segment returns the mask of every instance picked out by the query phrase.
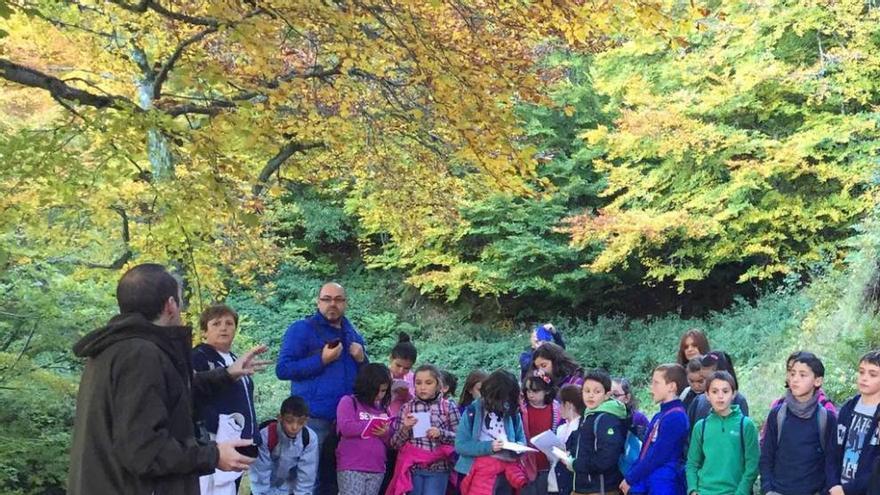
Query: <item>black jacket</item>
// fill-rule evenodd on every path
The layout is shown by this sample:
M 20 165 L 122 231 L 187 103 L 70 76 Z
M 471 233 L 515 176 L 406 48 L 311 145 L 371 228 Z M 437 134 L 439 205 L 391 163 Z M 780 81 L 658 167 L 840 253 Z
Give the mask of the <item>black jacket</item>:
M 219 414 L 241 413 L 245 422 L 240 437 L 244 439 L 253 439 L 255 444 L 259 445 L 261 441 L 254 406 L 254 390 L 252 378 L 243 377 L 232 386 L 208 395 L 194 395 L 194 404 L 197 418 L 210 433 L 217 434 Z M 196 379 L 202 373 L 226 367 L 226 363 L 220 353 L 211 346 L 204 343 L 195 347 L 191 353 L 193 370 L 196 374 Z M 230 353 L 233 360 L 237 359 L 234 353 Z
M 195 441 L 192 410 L 191 387 L 208 392 L 228 385 L 232 380 L 225 369 L 204 373 L 193 383 L 190 359 L 191 331 L 189 327 L 159 327 L 137 314 L 124 314 L 113 318 L 106 327 L 91 332 L 74 345 L 74 354 L 87 358 L 78 393 L 68 479 L 68 495 L 81 495 L 121 493 L 133 495 L 199 494 L 198 475 L 214 472 L 219 455 L 216 443 L 201 445 Z
M 618 485 L 623 481 L 623 476 L 618 467 L 618 461 L 624 450 L 629 418 L 621 418 L 609 413 L 593 413 L 584 416 L 576 435 L 576 454 L 574 462 L 573 491 L 580 493 L 603 493 L 617 490 Z

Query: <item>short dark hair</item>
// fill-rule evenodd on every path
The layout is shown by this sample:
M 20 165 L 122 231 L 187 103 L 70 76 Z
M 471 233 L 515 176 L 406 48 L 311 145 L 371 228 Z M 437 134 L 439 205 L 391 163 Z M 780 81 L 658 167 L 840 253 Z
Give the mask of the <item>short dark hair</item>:
M 792 362 L 792 366 L 797 363 L 802 363 L 809 367 L 816 377 L 824 377 L 825 369 L 823 362 L 814 354 L 806 351 L 801 351 L 798 355 Z
M 556 388 L 553 384 L 551 378 L 543 373 L 533 372 L 526 377 L 523 381 L 522 392 L 523 397 L 526 399 L 528 390 L 545 392 L 544 404 L 547 405 L 552 403 L 556 395 Z
M 168 299 L 173 298 L 180 306 L 178 281 L 162 265 L 153 263 L 144 263 L 130 269 L 122 276 L 117 285 L 116 296 L 120 313 L 136 313 L 151 321 L 155 320 L 161 313 Z
M 735 383 L 735 389 L 738 389 L 738 382 L 734 368 L 732 357 L 727 352 L 721 351 L 711 351 L 701 357 L 701 364 L 702 368 L 712 368 L 716 371 L 726 371 L 733 379 Z
M 735 379 L 729 372 L 725 371 L 714 371 L 707 381 L 706 384 L 707 392 L 713 381 L 719 380 L 727 382 L 731 386 L 734 393 L 738 391 L 737 383 Z
M 387 391 L 380 404 L 383 409 L 387 407 L 391 400 L 391 391 L 392 379 L 388 367 L 383 364 L 377 363 L 369 363 L 362 366 L 355 380 L 354 387 L 354 392 L 355 398 L 360 402 L 372 406 L 374 400 L 383 384 L 387 385 Z
M 864 362 L 870 364 L 877 366 L 880 366 L 880 350 L 873 350 L 866 353 L 860 358 L 859 363 L 860 364 Z
M 563 404 L 567 402 L 573 404 L 579 415 L 582 415 L 585 409 L 581 387 L 573 384 L 566 384 L 559 390 L 558 399 L 561 404 Z
M 297 417 L 305 417 L 309 416 L 309 407 L 306 401 L 300 396 L 293 395 L 285 399 L 282 403 L 280 409 L 280 416 L 289 415 Z
M 201 314 L 199 320 L 199 326 L 202 331 L 207 330 L 208 323 L 212 320 L 228 315 L 233 317 L 236 328 L 239 322 L 239 317 L 236 311 L 235 311 L 230 307 L 224 304 L 213 304 L 204 310 Z
M 398 341 L 392 349 L 391 354 L 391 359 L 402 359 L 407 360 L 414 364 L 417 359 L 417 350 L 410 337 L 406 332 L 400 332 L 398 336 Z
M 457 377 L 449 371 L 445 370 L 441 370 L 442 379 L 444 384 L 448 389 L 447 393 L 450 397 L 455 395 L 457 388 Z
M 673 382 L 676 386 L 676 392 L 679 394 L 688 386 L 686 369 L 677 363 L 670 363 L 657 366 L 654 370 L 656 372 L 661 372 L 666 383 Z
M 686 369 L 687 373 L 697 373 L 701 371 L 702 367 L 701 363 L 702 355 L 690 359 L 687 363 Z
M 583 377 L 584 382 L 588 381 L 592 381 L 600 383 L 603 387 L 606 393 L 610 391 L 612 387 L 612 382 L 610 374 L 607 371 L 599 369 L 589 370 Z
M 481 391 L 481 398 L 485 412 L 492 412 L 499 416 L 507 416 L 515 414 L 519 414 L 519 406 L 520 388 L 516 377 L 508 371 L 499 369 L 493 372 L 482 382 Z

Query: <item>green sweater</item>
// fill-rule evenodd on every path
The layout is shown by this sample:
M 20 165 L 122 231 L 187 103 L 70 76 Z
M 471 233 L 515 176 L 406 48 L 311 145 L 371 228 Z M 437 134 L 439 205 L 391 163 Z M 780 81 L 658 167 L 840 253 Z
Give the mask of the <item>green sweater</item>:
M 760 457 L 757 428 L 751 419 L 744 416 L 738 405 L 732 405 L 730 415 L 722 417 L 713 412 L 706 418 L 697 422 L 692 431 L 686 469 L 688 490 L 689 494 L 696 492 L 700 495 L 751 495 L 753 485 L 757 477 Z M 740 437 L 742 420 L 742 439 Z

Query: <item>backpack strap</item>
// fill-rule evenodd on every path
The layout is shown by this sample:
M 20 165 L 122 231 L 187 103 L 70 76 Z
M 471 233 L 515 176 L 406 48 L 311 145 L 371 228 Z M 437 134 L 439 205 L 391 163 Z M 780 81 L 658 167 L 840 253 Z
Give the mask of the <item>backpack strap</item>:
M 303 450 L 305 450 L 308 446 L 310 442 L 310 435 L 308 427 L 304 425 L 301 431 L 302 440 L 303 446 Z
M 744 427 L 745 415 L 742 415 L 740 421 L 739 430 L 740 436 L 741 451 L 744 461 L 745 459 L 745 450 L 744 431 Z
M 817 405 L 818 409 L 816 414 L 817 418 L 820 440 L 820 445 L 823 452 L 827 452 L 826 449 L 826 435 L 828 419 L 828 411 L 821 404 Z
M 787 414 L 787 405 L 783 402 L 780 406 L 777 411 L 776 421 L 777 433 L 777 448 L 781 441 L 782 432 L 782 428 Z
M 267 447 L 271 457 L 274 459 L 276 458 L 273 453 L 278 443 L 278 427 L 276 419 L 269 419 L 259 424 L 259 431 L 267 427 Z

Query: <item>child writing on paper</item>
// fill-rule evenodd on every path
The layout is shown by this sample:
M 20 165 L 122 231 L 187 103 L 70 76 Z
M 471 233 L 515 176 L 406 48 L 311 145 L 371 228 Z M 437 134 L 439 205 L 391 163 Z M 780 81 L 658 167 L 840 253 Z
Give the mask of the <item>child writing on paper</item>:
M 386 469 L 386 447 L 390 438 L 390 419 L 387 407 L 390 400 L 391 375 L 387 367 L 376 362 L 362 366 L 355 381 L 353 394 L 342 398 L 337 408 L 337 428 L 341 438 L 336 451 L 338 488 L 340 495 L 378 495 Z

